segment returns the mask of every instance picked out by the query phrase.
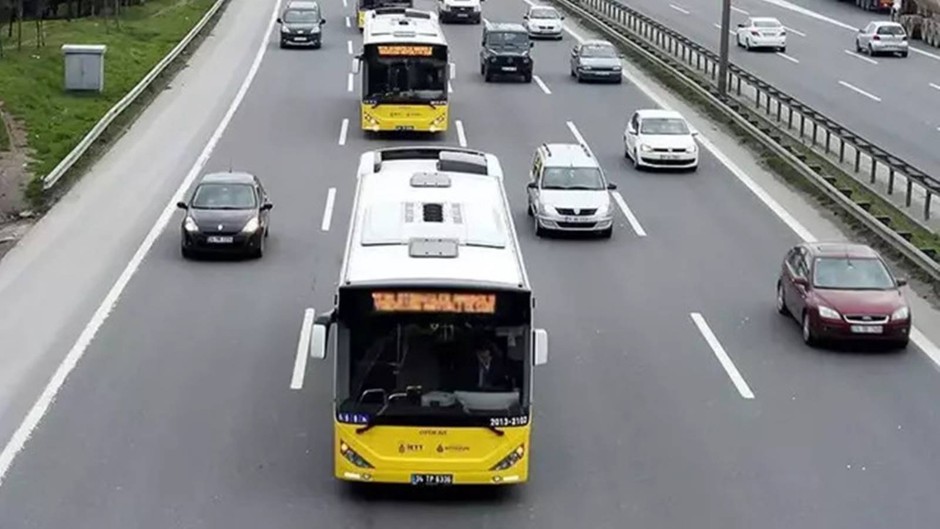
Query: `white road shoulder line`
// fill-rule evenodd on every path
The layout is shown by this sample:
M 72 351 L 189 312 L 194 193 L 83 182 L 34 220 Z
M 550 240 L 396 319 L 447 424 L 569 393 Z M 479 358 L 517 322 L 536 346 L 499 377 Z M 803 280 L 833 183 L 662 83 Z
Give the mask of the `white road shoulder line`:
M 859 94 L 869 98 L 877 102 L 881 102 L 881 98 L 852 85 L 839 79 L 838 83 L 843 86 Z
M 350 72 L 349 74 L 348 72 L 347 83 L 347 89 L 348 93 L 353 91 L 354 78 L 354 74 Z
M 66 379 L 81 359 L 98 331 L 107 319 L 127 286 L 159 236 L 167 225 L 176 210 L 176 203 L 182 200 L 185 193 L 206 164 L 218 142 L 238 109 L 259 69 L 272 35 L 281 2 L 275 2 L 269 22 L 253 62 L 239 89 L 222 119 L 210 137 L 196 161 L 118 278 L 100 304 L 36 401 L 0 453 L 0 487 L 16 456 L 23 448 L 49 408 Z
M 813 242 L 818 240 L 815 235 L 811 232 L 765 190 L 749 176 L 732 160 L 703 134 L 699 134 L 699 143 L 706 149 L 761 201 L 771 211 L 805 242 Z M 928 338 L 915 327 L 911 332 L 911 339 L 940 369 L 940 349 Z M 673 110 L 671 106 L 656 92 L 644 82 L 634 77 L 624 69 L 622 75 L 661 108 L 667 110 Z M 580 43 L 584 42 L 584 38 L 566 24 L 562 26 L 565 31 Z M 762 0 L 773 4 L 784 3 L 784 0 Z M 531 0 L 522 0 L 529 5 L 537 5 Z M 854 27 L 848 26 L 852 31 L 856 31 Z
M 789 32 L 793 33 L 802 37 L 807 37 L 807 34 L 803 32 L 797 30 L 793 28 L 788 26 L 784 26 L 785 29 Z
M 330 187 L 328 192 L 321 224 L 321 231 L 329 231 L 335 203 L 336 189 L 335 187 Z
M 461 120 L 456 120 L 455 124 L 457 131 L 458 138 L 458 142 L 460 146 L 466 148 L 467 146 L 467 141 L 465 132 L 463 124 Z
M 617 191 L 612 191 L 612 195 L 616 203 L 628 221 L 635 233 L 640 237 L 646 237 L 647 234 L 640 224 L 638 220 L 626 203 L 621 194 Z
M 533 78 L 539 86 L 544 93 L 550 96 L 552 92 L 538 75 L 533 75 Z
M 857 52 L 852 51 L 845 48 L 844 53 L 849 55 L 872 64 L 877 65 L 878 61 L 872 59 L 864 56 Z
M 741 396 L 746 399 L 753 399 L 754 395 L 750 388 L 717 338 L 714 334 L 701 314 L 696 312 L 690 314 L 693 321 L 697 328 L 732 381 Z
M 787 60 L 797 64 L 801 61 L 793 57 L 781 52 L 777 52 L 776 55 Z
M 681 13 L 688 15 L 691 13 L 687 10 L 681 7 L 677 6 L 673 4 L 670 4 L 669 7 Z
M 347 40 L 347 48 L 348 54 L 352 55 L 353 53 L 353 45 L 352 40 Z
M 746 11 L 742 9 L 738 8 L 734 6 L 731 6 L 731 10 L 737 12 L 746 16 L 749 16 L 749 12 Z
M 345 145 L 348 131 L 349 122 L 349 118 L 344 118 L 342 122 L 341 127 L 338 143 L 340 145 Z
M 314 309 L 308 307 L 305 311 L 297 347 L 290 388 L 294 390 L 302 389 L 306 368 L 307 356 L 315 314 Z

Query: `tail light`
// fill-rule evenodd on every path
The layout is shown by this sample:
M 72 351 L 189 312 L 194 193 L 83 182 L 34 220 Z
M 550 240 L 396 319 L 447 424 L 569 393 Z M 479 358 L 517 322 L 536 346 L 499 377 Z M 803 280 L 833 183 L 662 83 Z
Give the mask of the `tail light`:
M 754 36 L 760 36 L 760 33 L 758 31 L 754 30 L 752 30 L 751 33 Z
M 877 35 L 874 35 L 872 38 L 872 40 L 879 41 L 880 39 L 881 38 Z

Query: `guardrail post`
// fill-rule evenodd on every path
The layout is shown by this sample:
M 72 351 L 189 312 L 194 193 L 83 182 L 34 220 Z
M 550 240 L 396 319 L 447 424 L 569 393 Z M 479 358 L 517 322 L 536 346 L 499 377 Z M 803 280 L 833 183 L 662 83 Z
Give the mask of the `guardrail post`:
M 760 109 L 761 96 L 761 92 L 759 88 L 755 88 L 755 108 Z
M 907 180 L 906 191 L 906 197 L 905 199 L 906 207 L 910 207 L 912 202 L 913 182 L 908 176 Z
M 845 146 L 845 141 L 840 137 L 839 159 L 840 164 L 844 162 Z
M 924 209 L 924 219 L 929 221 L 930 217 L 930 207 L 933 194 L 932 194 L 931 190 L 927 189 L 926 193 L 926 197 Z
M 861 153 L 857 145 L 853 145 L 854 150 L 855 148 L 855 152 L 854 173 L 858 173 L 860 169 L 860 159 Z
M 779 122 L 781 121 L 782 107 L 782 103 L 780 99 L 777 99 L 776 116 L 776 121 Z
M 792 129 L 793 127 L 793 108 L 792 106 L 788 106 L 788 116 L 787 125 L 788 131 Z
M 817 136 L 818 124 L 815 120 L 812 123 L 813 126 L 812 131 L 812 146 L 816 146 L 817 144 Z
M 827 127 L 826 132 L 826 138 L 825 153 L 829 155 L 830 149 L 831 132 Z
M 873 157 L 871 158 L 870 177 L 870 183 L 873 184 L 877 181 L 876 180 L 877 160 Z
M 768 94 L 768 96 L 766 99 L 766 107 L 765 111 L 769 114 L 770 113 L 771 99 L 771 98 Z
M 895 180 L 895 172 L 894 168 L 889 168 L 889 175 L 888 188 L 887 192 L 889 196 L 893 195 L 894 186 Z
M 801 141 L 802 141 L 805 131 L 805 115 L 801 113 L 800 116 L 800 135 Z
M 740 96 L 742 92 L 741 85 L 741 77 L 739 76 L 737 76 L 737 95 Z

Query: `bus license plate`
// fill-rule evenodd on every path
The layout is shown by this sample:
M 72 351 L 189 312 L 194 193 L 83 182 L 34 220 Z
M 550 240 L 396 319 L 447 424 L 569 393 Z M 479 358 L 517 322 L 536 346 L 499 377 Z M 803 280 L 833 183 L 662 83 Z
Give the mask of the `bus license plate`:
M 883 334 L 883 326 L 879 325 L 852 325 L 850 330 L 854 333 L 859 334 Z
M 412 474 L 411 479 L 412 485 L 435 486 L 434 485 L 453 485 L 453 476 L 450 474 Z
M 218 244 L 229 244 L 233 242 L 233 236 L 210 236 L 206 239 L 209 243 Z
M 394 130 L 404 131 L 413 130 L 415 126 L 409 125 L 397 125 Z

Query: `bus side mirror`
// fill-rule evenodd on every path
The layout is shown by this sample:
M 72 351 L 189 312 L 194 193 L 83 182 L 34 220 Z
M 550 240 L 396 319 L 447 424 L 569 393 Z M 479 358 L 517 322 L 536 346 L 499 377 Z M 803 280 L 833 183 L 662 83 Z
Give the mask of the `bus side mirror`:
M 310 344 L 310 357 L 316 359 L 324 359 L 326 355 L 326 350 L 328 334 L 328 327 L 332 324 L 333 316 L 333 311 L 317 316 L 314 322 Z
M 360 54 L 361 55 L 356 55 L 353 60 L 352 69 L 352 73 L 356 75 L 360 74 L 360 64 L 362 55 Z
M 534 329 L 534 365 L 542 365 L 548 362 L 548 335 L 546 329 Z

